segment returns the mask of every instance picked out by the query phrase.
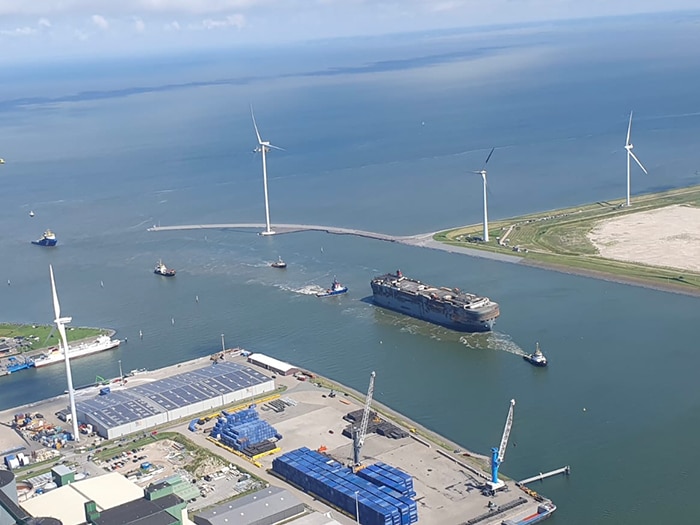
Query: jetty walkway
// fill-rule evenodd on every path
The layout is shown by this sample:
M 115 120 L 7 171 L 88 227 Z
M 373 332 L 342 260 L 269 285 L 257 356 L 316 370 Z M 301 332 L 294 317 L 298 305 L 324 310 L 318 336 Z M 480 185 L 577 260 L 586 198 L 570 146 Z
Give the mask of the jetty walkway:
M 276 235 L 301 232 L 314 231 L 338 235 L 348 235 L 438 250 L 497 260 L 505 262 L 518 263 L 522 261 L 522 257 L 497 253 L 493 253 L 482 250 L 445 244 L 434 240 L 433 236 L 439 232 L 434 232 L 404 236 L 399 236 L 356 229 L 331 226 L 300 224 L 276 224 L 272 228 Z M 171 226 L 153 226 L 147 230 L 153 232 L 214 229 L 219 230 L 231 229 L 236 230 L 256 229 L 261 230 L 265 229 L 265 224 L 259 223 L 237 223 L 225 224 L 214 224 L 179 225 Z

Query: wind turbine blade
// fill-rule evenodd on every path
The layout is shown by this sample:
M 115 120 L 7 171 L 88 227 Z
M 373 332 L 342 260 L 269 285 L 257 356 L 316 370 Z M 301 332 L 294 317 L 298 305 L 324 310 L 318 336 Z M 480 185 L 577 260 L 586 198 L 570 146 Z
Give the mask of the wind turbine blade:
M 57 327 L 61 338 L 63 351 L 67 353 L 68 351 L 68 345 L 65 327 L 62 322 L 57 322 Z
M 490 159 L 495 149 L 495 147 L 493 147 L 486 159 L 485 163 L 484 164 L 484 168 L 482 168 L 483 170 L 486 166 L 486 165 Z
M 54 275 L 52 265 L 50 265 L 50 273 L 52 289 L 53 301 L 55 315 L 57 320 L 60 318 L 60 305 L 58 299 L 55 283 Z
M 286 151 L 285 149 L 271 144 L 268 144 L 267 147 L 275 149 L 282 151 Z
M 630 143 L 631 131 L 631 125 L 632 121 L 633 111 L 631 111 L 630 114 L 628 128 L 626 143 L 626 145 L 629 145 Z
M 262 142 L 261 137 L 259 133 L 254 115 L 252 104 L 251 104 L 250 108 L 251 110 L 251 114 L 256 134 L 257 138 L 259 144 L 262 145 Z
M 632 151 L 629 151 L 629 153 L 639 166 L 644 172 L 644 173 L 648 175 L 648 173 L 647 171 L 640 161 Z

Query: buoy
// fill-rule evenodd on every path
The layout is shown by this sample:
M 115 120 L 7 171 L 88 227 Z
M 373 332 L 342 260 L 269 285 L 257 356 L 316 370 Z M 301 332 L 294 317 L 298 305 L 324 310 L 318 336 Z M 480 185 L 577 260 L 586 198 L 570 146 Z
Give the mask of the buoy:
M 35 215 L 33 211 L 30 211 L 29 215 L 30 217 L 34 217 Z
M 586 412 L 586 408 L 584 406 L 583 411 Z

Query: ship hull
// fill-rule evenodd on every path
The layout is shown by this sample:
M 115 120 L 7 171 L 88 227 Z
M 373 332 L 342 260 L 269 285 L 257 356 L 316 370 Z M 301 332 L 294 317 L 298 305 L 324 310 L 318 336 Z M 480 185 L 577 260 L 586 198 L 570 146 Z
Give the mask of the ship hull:
M 319 297 L 326 297 L 340 295 L 344 294 L 348 292 L 348 288 L 342 288 L 342 289 L 317 293 L 316 296 Z
M 546 367 L 547 365 L 547 361 L 545 360 L 539 360 L 534 357 L 531 355 L 526 355 L 522 358 L 534 366 L 539 367 Z
M 118 347 L 121 342 L 117 339 L 111 339 L 106 337 L 104 339 L 100 338 L 97 342 L 80 345 L 76 347 L 69 347 L 69 351 L 68 355 L 71 360 L 80 357 L 90 355 Z M 56 352 L 34 360 L 34 367 L 41 367 L 64 362 L 65 358 L 62 352 Z
M 54 239 L 41 239 L 39 240 L 31 241 L 34 245 L 50 247 L 56 246 L 58 240 Z
M 384 284 L 375 280 L 371 284 L 373 292 L 373 300 L 375 305 L 457 331 L 464 332 L 488 332 L 492 330 L 495 322 L 500 313 L 498 304 L 490 301 L 485 308 L 472 310 L 466 309 L 459 305 L 453 304 L 448 301 L 439 301 L 420 293 L 409 293 L 397 287 Z

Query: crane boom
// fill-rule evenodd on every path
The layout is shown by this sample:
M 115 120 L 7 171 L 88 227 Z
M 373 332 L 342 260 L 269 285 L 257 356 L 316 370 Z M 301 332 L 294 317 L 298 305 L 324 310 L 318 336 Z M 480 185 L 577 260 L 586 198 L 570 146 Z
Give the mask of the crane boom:
M 498 470 L 501 463 L 503 462 L 507 445 L 513 422 L 515 400 L 511 398 L 510 406 L 504 429 L 499 448 L 493 447 L 491 450 L 491 465 L 492 477 L 491 486 L 495 488 L 504 484 L 498 480 Z
M 369 417 L 373 396 L 374 384 L 376 372 L 372 371 L 371 375 L 361 422 L 359 430 L 355 428 L 353 439 L 354 465 L 355 469 L 361 466 L 360 455 L 360 451 L 364 443 L 369 421 Z
M 510 406 L 503 433 L 499 448 L 498 455 L 498 459 L 499 463 L 503 462 L 511 429 L 512 427 L 514 411 L 515 400 L 511 398 Z

